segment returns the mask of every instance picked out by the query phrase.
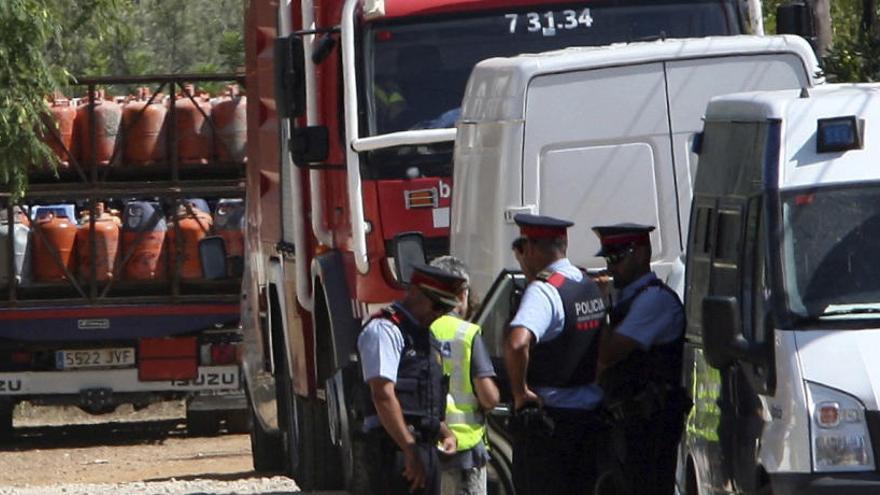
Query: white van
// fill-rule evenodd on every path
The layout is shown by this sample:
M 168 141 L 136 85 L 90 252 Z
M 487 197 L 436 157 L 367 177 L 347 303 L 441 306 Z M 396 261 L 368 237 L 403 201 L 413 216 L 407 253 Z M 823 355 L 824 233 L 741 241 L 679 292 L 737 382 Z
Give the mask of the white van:
M 684 377 L 695 401 L 680 454 L 679 485 L 685 495 L 729 493 L 792 494 L 880 494 L 877 454 L 880 443 L 880 181 L 880 85 L 829 85 L 810 89 L 730 95 L 712 100 L 707 110 L 695 187 L 688 245 L 686 310 L 688 322 Z
M 516 213 L 531 212 L 575 220 L 577 226 L 569 232 L 569 255 L 575 264 L 592 268 L 605 267 L 602 259 L 594 257 L 599 243 L 589 229 L 591 225 L 630 221 L 658 226 L 652 235 L 655 269 L 664 277 L 683 251 L 696 161 L 690 150 L 692 136 L 702 128 L 701 117 L 709 98 L 720 94 L 756 90 L 810 87 L 819 81 L 819 69 L 813 51 L 803 39 L 793 36 L 735 36 L 614 45 L 594 48 L 574 48 L 541 54 L 489 59 L 476 65 L 466 89 L 455 145 L 451 240 L 451 252 L 469 264 L 475 293 L 483 295 L 502 268 L 517 267 L 509 245 L 518 232 L 512 220 Z

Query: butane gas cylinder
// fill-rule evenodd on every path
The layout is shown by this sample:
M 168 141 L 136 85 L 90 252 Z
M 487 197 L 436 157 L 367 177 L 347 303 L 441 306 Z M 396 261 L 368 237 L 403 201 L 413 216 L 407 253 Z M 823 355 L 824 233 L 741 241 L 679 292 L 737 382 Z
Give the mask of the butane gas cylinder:
M 82 104 L 77 108 L 75 136 L 80 161 L 86 166 L 93 162 L 99 166 L 108 166 L 113 157 L 122 119 L 122 107 L 114 101 L 104 99 L 104 91 L 97 91 L 94 95 L 94 103 L 90 105 L 89 98 L 84 98 Z M 92 124 L 91 117 L 94 113 L 94 139 L 95 152 L 93 157 L 91 140 Z
M 75 223 L 63 213 L 61 209 L 46 208 L 38 211 L 34 227 L 35 231 L 32 258 L 32 270 L 35 281 L 48 282 L 66 280 L 65 268 L 72 273 L 74 266 L 74 258 L 73 254 L 77 229 Z
M 186 85 L 183 92 L 179 95 L 174 103 L 175 107 L 175 117 L 178 146 L 178 159 L 181 164 L 207 164 L 211 157 L 213 136 L 210 122 L 211 108 L 210 103 L 200 96 L 195 94 L 193 85 Z
M 171 267 L 177 266 L 177 255 L 180 254 L 180 279 L 197 279 L 202 278 L 202 270 L 199 252 L 199 241 L 208 235 L 212 227 L 213 222 L 210 213 L 195 206 L 196 201 L 188 201 L 188 204 L 180 205 L 173 219 L 169 221 L 168 234 L 168 249 L 171 254 Z M 178 234 L 180 237 L 179 246 L 177 238 Z
M 221 199 L 216 205 L 214 217 L 214 232 L 224 239 L 227 257 L 228 276 L 235 277 L 241 276 L 243 272 L 243 232 L 245 207 L 243 199 Z
M 129 258 L 123 269 L 124 278 L 130 280 L 148 280 L 165 279 L 166 271 L 164 253 L 164 244 L 167 228 L 164 216 L 158 203 L 146 201 L 132 201 L 126 204 L 123 214 L 122 244 L 123 250 L 121 259 Z
M 246 158 L 247 130 L 247 98 L 239 93 L 238 85 L 229 85 L 225 95 L 212 100 L 212 119 L 216 133 L 215 146 L 215 152 L 218 162 L 244 162 Z
M 74 132 L 74 125 L 77 112 L 69 100 L 59 97 L 55 97 L 49 104 L 52 118 L 47 124 L 54 126 L 54 130 L 46 129 L 44 136 L 45 141 L 55 153 L 59 160 L 59 166 L 63 169 L 70 167 L 70 158 L 73 154 Z
M 10 260 L 9 237 L 13 236 L 14 265 L 11 267 L 14 271 L 14 275 L 21 283 L 23 274 L 24 263 L 29 245 L 29 236 L 30 230 L 28 218 L 23 214 L 19 208 L 15 207 L 13 213 L 12 231 L 10 228 L 10 223 L 8 219 L 8 210 L 4 208 L 0 212 L 0 285 L 8 285 L 10 278 Z
M 125 163 L 132 165 L 146 165 L 163 161 L 165 157 L 166 141 L 164 130 L 164 125 L 167 109 L 163 102 L 163 94 L 158 94 L 151 99 L 150 88 L 140 88 L 136 97 L 124 105 L 123 112 L 123 128 L 125 132 Z
M 96 280 L 103 281 L 112 279 L 119 245 L 120 228 L 114 217 L 106 211 L 102 202 L 98 202 L 95 206 L 95 253 L 94 257 L 95 275 Z M 91 276 L 92 257 L 91 248 L 91 222 L 87 211 L 81 220 L 77 231 L 76 242 L 76 249 L 79 261 L 78 265 L 80 278 L 88 280 Z

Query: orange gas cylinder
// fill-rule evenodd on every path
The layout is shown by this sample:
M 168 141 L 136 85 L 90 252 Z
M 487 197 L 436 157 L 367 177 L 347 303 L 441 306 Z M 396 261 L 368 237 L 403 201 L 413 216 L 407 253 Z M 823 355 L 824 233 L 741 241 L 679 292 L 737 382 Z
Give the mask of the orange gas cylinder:
M 94 162 L 99 166 L 108 166 L 113 157 L 122 119 L 122 107 L 114 101 L 104 99 L 104 91 L 96 91 L 94 97 L 94 104 L 90 105 L 89 98 L 84 98 L 81 105 L 77 109 L 75 135 L 78 152 L 78 157 L 83 164 L 88 165 L 93 161 L 91 139 L 90 134 L 92 130 L 91 114 L 93 113 L 95 122 L 94 129 L 95 144 Z
M 162 161 L 165 157 L 166 141 L 164 133 L 164 123 L 167 109 L 163 103 L 163 94 L 158 94 L 150 100 L 151 96 L 149 88 L 139 88 L 138 96 L 128 102 L 123 109 L 123 128 L 125 132 L 125 163 L 132 165 L 147 165 Z
M 195 95 L 193 85 L 186 85 L 184 92 L 179 95 L 174 103 L 175 107 L 175 120 L 178 144 L 178 159 L 181 164 L 207 164 L 211 158 L 213 145 L 212 127 L 210 122 L 211 108 L 210 103 L 200 96 Z
M 42 234 L 35 234 L 32 255 L 32 271 L 35 281 L 47 282 L 67 280 L 63 267 L 72 273 L 74 260 L 73 254 L 77 230 L 76 226 L 71 219 L 59 214 L 58 210 L 44 210 L 39 212 L 34 225 Z M 57 254 L 57 258 L 53 255 L 53 251 Z
M 99 202 L 95 206 L 95 264 L 96 271 L 95 276 L 97 281 L 104 281 L 112 279 L 118 250 L 120 229 L 114 217 L 104 209 L 104 204 Z M 91 266 L 90 219 L 87 212 L 83 217 L 78 228 L 76 238 L 76 249 L 79 261 L 78 265 L 80 278 L 87 280 L 91 277 Z
M 54 131 L 47 128 L 44 139 L 58 157 L 60 167 L 65 169 L 70 166 L 70 158 L 73 152 L 74 126 L 77 111 L 68 99 L 62 98 L 55 98 L 50 104 L 50 110 L 52 119 L 47 123 L 55 127 Z
M 166 268 L 164 250 L 164 243 L 167 229 L 165 219 L 158 203 L 145 201 L 132 201 L 126 204 L 123 215 L 122 242 L 123 253 L 121 259 L 129 258 L 123 269 L 123 278 L 130 280 L 157 280 L 165 278 Z
M 243 257 L 244 251 L 243 244 L 243 225 L 245 209 L 243 199 L 221 199 L 217 204 L 214 217 L 214 232 L 224 239 L 227 258 L 228 275 L 234 277 L 240 276 L 243 272 Z
M 225 95 L 212 101 L 212 112 L 211 116 L 216 134 L 215 151 L 218 161 L 225 162 L 244 162 L 246 158 L 247 128 L 246 96 L 240 95 L 238 85 L 229 85 Z
M 213 223 L 211 215 L 190 203 L 188 207 L 183 205 L 179 207 L 173 220 L 169 221 L 167 247 L 171 255 L 171 267 L 177 267 L 177 254 L 180 253 L 180 279 L 197 279 L 202 278 L 202 270 L 199 252 L 199 241 L 208 235 Z M 180 235 L 179 247 L 176 238 Z

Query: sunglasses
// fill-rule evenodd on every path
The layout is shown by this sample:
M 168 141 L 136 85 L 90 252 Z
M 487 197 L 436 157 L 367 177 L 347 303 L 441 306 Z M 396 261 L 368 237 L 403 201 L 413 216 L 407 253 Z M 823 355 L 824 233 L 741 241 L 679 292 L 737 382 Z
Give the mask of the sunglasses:
M 603 256 L 607 264 L 613 265 L 618 263 L 628 256 L 634 252 L 634 248 L 627 248 L 627 249 L 608 254 Z

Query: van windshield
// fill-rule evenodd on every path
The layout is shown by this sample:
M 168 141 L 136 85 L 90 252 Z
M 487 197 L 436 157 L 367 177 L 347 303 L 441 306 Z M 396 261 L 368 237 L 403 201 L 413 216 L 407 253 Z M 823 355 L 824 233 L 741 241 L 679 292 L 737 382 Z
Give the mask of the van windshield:
M 742 30 L 735 0 L 592 0 L 491 11 L 372 23 L 364 36 L 365 97 L 369 134 L 374 135 L 413 129 L 449 128 L 454 126 L 470 72 L 476 63 L 487 58 L 512 56 L 523 53 L 536 53 L 573 46 L 594 46 L 627 41 L 740 34 Z
M 784 276 L 784 287 L 788 308 L 796 317 L 825 320 L 869 318 L 880 318 L 880 264 L 876 261 L 880 255 L 880 183 L 869 186 L 826 188 L 786 193 L 782 195 L 783 215 L 782 263 Z

